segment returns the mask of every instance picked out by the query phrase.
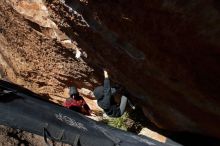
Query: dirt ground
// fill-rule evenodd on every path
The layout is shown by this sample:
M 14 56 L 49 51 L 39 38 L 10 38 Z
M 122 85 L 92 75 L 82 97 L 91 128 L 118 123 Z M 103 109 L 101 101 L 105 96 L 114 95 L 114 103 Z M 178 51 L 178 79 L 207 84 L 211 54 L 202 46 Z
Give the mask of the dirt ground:
M 45 142 L 43 137 L 41 136 L 24 131 L 19 130 L 10 128 L 6 126 L 0 125 L 0 146 L 47 146 L 46 142 Z M 52 146 L 70 146 L 69 144 L 65 144 L 57 142 L 53 142 L 49 140 L 48 139 L 48 143 Z

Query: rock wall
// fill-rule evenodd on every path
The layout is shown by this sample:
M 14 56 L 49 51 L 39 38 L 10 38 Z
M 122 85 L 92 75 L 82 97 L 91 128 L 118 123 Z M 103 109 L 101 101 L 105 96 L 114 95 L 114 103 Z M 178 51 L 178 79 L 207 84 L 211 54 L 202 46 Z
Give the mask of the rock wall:
M 129 90 L 133 99 L 142 107 L 145 114 L 151 121 L 161 128 L 173 131 L 184 131 L 193 132 L 220 138 L 219 126 L 220 118 L 220 102 L 219 98 L 220 77 L 219 60 L 220 50 L 219 38 L 220 26 L 220 3 L 216 0 L 210 1 L 206 0 L 198 1 L 163 0 L 113 0 L 109 1 L 97 0 L 68 0 L 64 1 L 54 0 L 2 0 L 0 4 L 0 22 L 1 26 L 0 41 L 1 62 L 6 62 L 1 65 L 8 79 L 24 86 L 36 92 L 47 95 L 55 102 L 60 102 L 65 98 L 61 95 L 63 88 L 73 83 L 80 87 L 91 89 L 102 82 L 102 73 L 101 68 L 105 67 L 109 70 L 112 80 L 121 84 Z M 76 51 L 81 51 L 81 58 L 75 59 Z

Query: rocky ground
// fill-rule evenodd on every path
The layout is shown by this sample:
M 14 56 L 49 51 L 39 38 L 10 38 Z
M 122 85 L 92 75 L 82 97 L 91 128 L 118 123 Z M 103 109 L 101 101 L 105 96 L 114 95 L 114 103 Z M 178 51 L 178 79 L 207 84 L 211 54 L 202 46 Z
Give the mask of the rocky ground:
M 4 126 L 1 125 L 0 128 L 0 145 L 3 146 L 46 146 L 46 144 L 43 137 L 23 131 L 14 129 Z M 70 146 L 67 144 L 60 143 L 56 142 L 53 142 L 49 140 L 48 139 L 48 143 L 51 145 L 56 146 Z

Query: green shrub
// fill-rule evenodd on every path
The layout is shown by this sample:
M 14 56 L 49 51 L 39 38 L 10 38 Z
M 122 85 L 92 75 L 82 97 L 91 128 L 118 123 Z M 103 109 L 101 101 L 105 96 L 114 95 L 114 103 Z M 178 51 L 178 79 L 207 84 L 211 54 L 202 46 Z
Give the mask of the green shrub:
M 127 112 L 125 112 L 121 117 L 115 118 L 108 117 L 108 118 L 103 119 L 103 122 L 109 125 L 110 126 L 120 129 L 126 131 L 129 129 L 127 128 L 131 125 L 127 125 L 128 116 L 129 116 Z

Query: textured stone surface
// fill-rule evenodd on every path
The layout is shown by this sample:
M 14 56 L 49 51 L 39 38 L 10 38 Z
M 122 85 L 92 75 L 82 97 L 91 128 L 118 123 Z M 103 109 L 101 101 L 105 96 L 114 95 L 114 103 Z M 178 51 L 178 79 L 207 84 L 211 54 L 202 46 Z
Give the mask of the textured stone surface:
M 142 135 L 150 137 L 155 140 L 160 141 L 158 142 L 165 143 L 167 139 L 167 138 L 163 136 L 158 133 L 151 130 L 147 128 L 144 128 L 140 131 L 139 135 Z
M 45 4 L 48 11 L 47 18 L 48 22 L 53 22 L 58 29 L 47 27 L 21 13 L 16 7 L 14 1 L 4 0 L 0 2 L 0 22 L 1 26 L 0 41 L 0 51 L 6 64 L 3 69 L 9 79 L 14 82 L 23 85 L 32 90 L 38 93 L 49 95 L 53 101 L 60 102 L 64 101 L 63 88 L 74 83 L 80 88 L 84 87 L 91 90 L 102 81 L 102 72 L 101 68 L 106 67 L 112 79 L 127 88 L 133 96 L 133 100 L 141 106 L 149 119 L 160 128 L 177 131 L 185 131 L 198 133 L 220 138 L 219 124 L 220 122 L 220 98 L 219 100 L 220 74 L 220 46 L 219 42 L 220 22 L 220 14 L 219 2 L 216 0 L 210 1 L 206 0 L 198 1 L 162 0 L 117 0 L 105 1 L 99 0 L 89 1 L 66 0 L 66 5 L 63 4 L 64 1 L 54 0 L 48 0 Z M 80 60 L 74 58 L 76 49 L 80 50 L 85 53 Z M 62 41 L 70 39 L 72 44 L 68 47 L 63 45 Z M 31 3 L 31 1 L 23 0 L 22 3 Z M 21 9 L 30 9 L 26 6 Z M 59 37 L 52 37 L 55 35 Z

